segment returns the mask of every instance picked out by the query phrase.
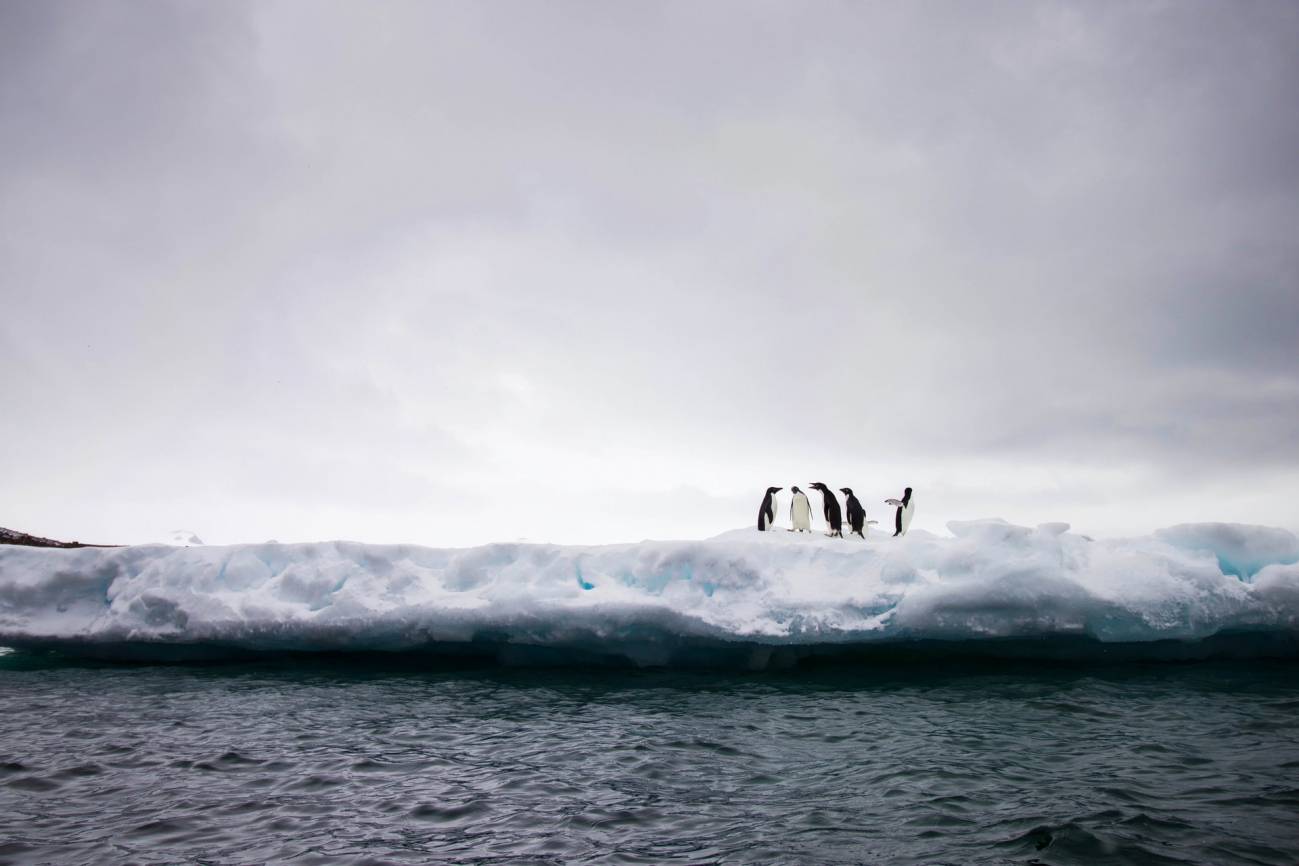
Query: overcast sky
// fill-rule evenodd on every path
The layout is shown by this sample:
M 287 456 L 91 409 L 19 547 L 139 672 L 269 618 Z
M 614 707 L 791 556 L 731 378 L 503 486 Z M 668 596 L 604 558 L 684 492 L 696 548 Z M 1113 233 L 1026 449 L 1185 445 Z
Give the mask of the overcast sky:
M 853 486 L 875 518 L 889 520 L 882 499 L 916 488 L 916 527 L 942 532 L 946 519 L 1000 516 L 1017 522 L 1070 521 L 1078 530 L 1117 535 L 1198 519 L 1299 526 L 1299 4 L 1291 2 L 396 2 L 0 2 L 0 525 L 69 540 L 134 543 L 183 527 L 214 543 L 338 538 L 451 545 L 501 540 L 592 542 L 704 536 L 753 522 L 766 485 Z

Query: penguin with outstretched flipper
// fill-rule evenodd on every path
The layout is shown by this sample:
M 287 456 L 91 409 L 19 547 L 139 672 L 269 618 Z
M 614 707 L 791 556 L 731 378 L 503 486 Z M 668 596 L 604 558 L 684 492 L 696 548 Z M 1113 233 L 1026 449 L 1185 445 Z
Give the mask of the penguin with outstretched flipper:
M 827 534 L 831 537 L 842 537 L 842 516 L 840 506 L 834 493 L 823 483 L 818 482 L 810 485 L 811 489 L 818 490 L 823 495 L 823 513 L 829 530 Z
M 850 528 L 850 534 L 856 534 L 864 540 L 865 510 L 850 488 L 840 488 L 847 498 L 845 507 L 846 515 Z
M 770 531 L 774 525 L 775 519 L 774 505 L 775 494 L 783 488 L 779 487 L 768 487 L 760 507 L 758 518 L 758 531 Z
M 811 510 L 810 503 L 806 495 L 795 485 L 792 489 L 791 514 L 791 527 L 789 531 L 796 532 L 811 531 Z
M 902 500 L 894 499 L 887 499 L 886 504 L 896 507 L 894 537 L 905 535 L 911 522 L 914 506 L 912 495 L 912 488 L 906 487 Z

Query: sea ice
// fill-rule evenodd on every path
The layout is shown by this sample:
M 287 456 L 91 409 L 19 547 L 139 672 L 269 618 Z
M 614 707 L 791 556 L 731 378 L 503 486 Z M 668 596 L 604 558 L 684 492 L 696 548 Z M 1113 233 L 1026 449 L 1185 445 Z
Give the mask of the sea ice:
M 130 655 L 146 647 L 246 651 L 429 650 L 484 647 L 567 651 L 657 665 L 742 647 L 761 665 L 774 648 L 876 647 L 910 642 L 1081 639 L 1100 645 L 1166 641 L 1197 642 L 1227 633 L 1281 634 L 1291 646 L 1299 634 L 1299 539 L 1282 529 L 1226 524 L 1181 525 L 1138 538 L 1092 541 L 1057 522 L 1026 528 L 995 519 L 949 523 L 950 537 L 917 531 L 896 539 L 880 532 L 866 541 L 739 529 L 705 541 L 659 541 L 587 547 L 510 543 L 463 549 L 337 542 L 191 547 L 148 546 L 67 550 L 0 546 L 0 643 Z

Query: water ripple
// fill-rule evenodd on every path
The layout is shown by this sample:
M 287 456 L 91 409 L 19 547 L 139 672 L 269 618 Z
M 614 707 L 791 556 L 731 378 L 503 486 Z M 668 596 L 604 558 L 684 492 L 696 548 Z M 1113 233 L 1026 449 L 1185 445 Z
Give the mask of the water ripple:
M 195 668 L 128 668 L 17 663 L 7 656 L 0 668 L 0 864 L 188 863 L 192 864 L 613 863 L 1223 863 L 1290 864 L 1299 861 L 1297 768 L 1299 764 L 1299 682 L 1293 665 L 1150 667 L 1128 672 L 1031 668 L 942 672 L 922 667 L 885 674 L 830 673 L 746 676 L 569 672 L 430 672 L 316 665 Z

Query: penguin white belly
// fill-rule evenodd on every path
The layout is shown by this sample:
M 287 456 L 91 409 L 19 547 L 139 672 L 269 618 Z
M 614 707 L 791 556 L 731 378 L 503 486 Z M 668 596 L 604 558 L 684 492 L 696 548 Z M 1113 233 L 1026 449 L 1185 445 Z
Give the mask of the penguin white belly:
M 792 528 L 797 531 L 810 531 L 811 525 L 811 511 L 809 499 L 805 495 L 799 494 L 794 497 L 791 508 Z
M 915 499 L 913 495 L 906 506 L 903 507 L 901 519 L 901 533 L 906 534 L 911 523 L 914 511 L 915 503 Z

